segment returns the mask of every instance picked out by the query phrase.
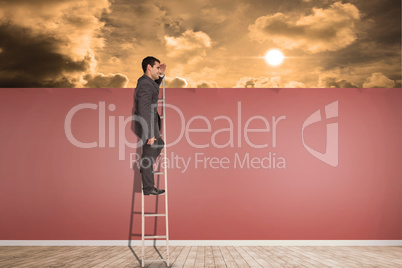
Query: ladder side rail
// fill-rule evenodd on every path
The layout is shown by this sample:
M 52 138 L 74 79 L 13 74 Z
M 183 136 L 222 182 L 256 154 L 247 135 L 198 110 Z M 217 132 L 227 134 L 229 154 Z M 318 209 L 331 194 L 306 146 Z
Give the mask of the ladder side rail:
M 167 178 L 167 166 L 165 162 L 164 167 L 165 188 L 165 211 L 166 217 L 165 215 L 166 223 L 166 237 L 167 257 L 167 266 L 171 265 L 170 264 L 169 247 L 169 238 L 168 217 L 168 199 Z M 163 107 L 162 106 L 163 112 L 163 124 L 165 141 L 164 150 L 164 156 L 167 157 L 166 145 L 167 143 L 166 119 L 166 93 L 165 80 L 165 76 L 163 79 Z
M 145 229 L 145 224 L 144 207 L 144 194 L 142 189 L 143 187 L 142 183 L 141 181 L 141 186 L 142 204 L 142 214 L 141 212 L 142 218 L 142 253 L 141 266 L 144 267 L 145 263 Z

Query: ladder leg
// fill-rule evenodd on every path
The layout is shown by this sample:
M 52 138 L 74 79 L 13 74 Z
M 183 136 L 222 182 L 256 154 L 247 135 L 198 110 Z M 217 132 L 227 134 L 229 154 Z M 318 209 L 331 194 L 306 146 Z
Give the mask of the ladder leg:
M 165 163 L 164 168 L 165 189 L 165 208 L 166 218 L 165 216 L 166 224 L 166 242 L 167 252 L 166 250 L 167 256 L 167 266 L 170 266 L 169 245 L 169 239 L 168 218 L 168 199 L 167 178 L 167 166 Z M 166 120 L 165 99 L 166 99 L 165 92 L 165 76 L 163 79 L 163 93 L 162 91 L 163 97 L 163 108 L 162 106 L 163 114 L 163 128 L 165 140 L 164 151 L 164 156 L 167 157 L 166 144 L 167 144 L 166 125 Z
M 144 239 L 145 233 L 145 225 L 144 208 L 144 194 L 142 189 L 141 188 L 142 202 L 142 256 L 141 265 L 143 268 L 145 264 L 144 263 L 145 255 L 144 257 L 145 251 L 145 243 Z

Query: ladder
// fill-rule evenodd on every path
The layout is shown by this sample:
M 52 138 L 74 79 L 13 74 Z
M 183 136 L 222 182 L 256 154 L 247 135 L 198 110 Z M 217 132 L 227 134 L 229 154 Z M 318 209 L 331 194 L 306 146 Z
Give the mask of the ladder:
M 163 166 L 163 170 L 162 172 L 159 163 L 159 171 L 153 173 L 158 176 L 158 180 L 160 175 L 164 175 L 165 193 L 160 194 L 165 197 L 165 213 L 161 214 L 155 213 L 145 213 L 144 194 L 141 189 L 142 197 L 142 253 L 141 266 L 144 267 L 145 261 L 160 262 L 166 262 L 167 266 L 170 266 L 169 251 L 168 212 L 168 202 L 167 179 L 167 166 L 165 163 Z M 157 239 L 162 238 L 166 239 L 166 259 L 145 259 L 145 240 L 150 239 Z M 165 217 L 166 223 L 166 235 L 155 235 L 145 236 L 145 217 Z M 162 106 L 162 114 L 160 117 L 163 123 L 162 126 L 163 131 L 161 135 L 165 143 L 163 150 L 160 155 L 160 157 L 167 156 L 166 149 L 166 124 L 165 101 L 165 78 L 163 78 L 163 87 L 162 98 L 158 100 L 158 107 L 160 103 Z M 156 195 L 156 205 L 159 200 L 157 199 L 160 195 Z

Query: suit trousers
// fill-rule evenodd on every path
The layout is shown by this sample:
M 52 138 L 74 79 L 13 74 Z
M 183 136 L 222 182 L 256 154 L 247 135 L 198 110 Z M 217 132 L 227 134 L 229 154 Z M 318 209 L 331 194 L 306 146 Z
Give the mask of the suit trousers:
M 154 188 L 155 183 L 154 181 L 153 164 L 155 164 L 157 158 L 160 154 L 165 144 L 163 140 L 159 136 L 152 145 L 148 145 L 145 140 L 144 144 L 143 142 L 142 151 L 141 164 L 140 171 L 142 175 L 143 192 L 146 193 L 151 192 Z

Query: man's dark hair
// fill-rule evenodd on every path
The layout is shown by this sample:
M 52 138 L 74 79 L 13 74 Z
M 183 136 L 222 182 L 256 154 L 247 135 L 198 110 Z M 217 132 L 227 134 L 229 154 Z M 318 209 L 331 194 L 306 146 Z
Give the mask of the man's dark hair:
M 142 62 L 142 68 L 144 73 L 146 72 L 148 64 L 152 66 L 150 67 L 153 67 L 155 63 L 156 62 L 160 63 L 160 61 L 154 57 L 150 56 L 149 56 L 145 58 L 144 58 Z

